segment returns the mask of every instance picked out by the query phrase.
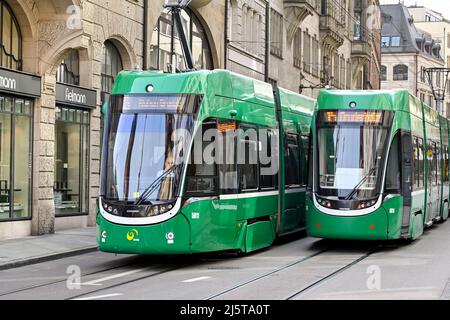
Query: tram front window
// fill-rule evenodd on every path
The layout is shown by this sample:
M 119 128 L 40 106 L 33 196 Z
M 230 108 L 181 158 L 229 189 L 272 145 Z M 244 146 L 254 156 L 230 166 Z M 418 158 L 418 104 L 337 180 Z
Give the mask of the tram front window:
M 318 195 L 337 200 L 359 200 L 372 199 L 378 196 L 380 192 L 380 178 L 386 153 L 389 128 L 392 121 L 392 113 L 383 111 L 321 111 L 318 116 L 317 128 L 318 132 Z
M 152 204 L 173 201 L 178 195 L 182 170 L 189 146 L 197 111 L 201 100 L 201 96 L 193 95 L 117 95 L 111 97 L 107 131 L 105 139 L 107 143 L 103 156 L 104 166 L 102 182 L 102 194 L 105 200 L 121 201 L 131 204 Z

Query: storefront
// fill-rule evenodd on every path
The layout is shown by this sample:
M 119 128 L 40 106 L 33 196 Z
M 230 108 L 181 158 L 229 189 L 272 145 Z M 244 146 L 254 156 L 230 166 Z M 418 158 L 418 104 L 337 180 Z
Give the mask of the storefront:
M 41 77 L 7 69 L 0 68 L 0 221 L 30 220 L 32 215 L 31 205 L 32 197 L 32 150 L 33 132 L 32 128 L 34 99 L 40 96 L 41 90 Z
M 88 215 L 89 179 L 90 111 L 96 107 L 96 91 L 68 84 L 61 83 L 57 83 L 56 88 L 55 141 L 55 158 L 54 191 L 55 215 L 57 217 L 84 215 Z

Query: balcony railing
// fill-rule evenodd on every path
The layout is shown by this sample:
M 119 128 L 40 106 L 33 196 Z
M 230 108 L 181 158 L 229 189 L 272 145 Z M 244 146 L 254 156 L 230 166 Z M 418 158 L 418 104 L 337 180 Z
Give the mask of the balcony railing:
M 324 33 L 332 35 L 339 42 L 343 42 L 345 37 L 349 36 L 348 28 L 343 23 L 339 21 L 334 17 L 330 15 L 322 15 L 320 18 L 320 31 Z
M 362 56 L 366 57 L 370 59 L 370 57 L 372 53 L 372 48 L 367 41 L 363 40 L 356 40 L 352 41 L 352 54 L 355 55 Z

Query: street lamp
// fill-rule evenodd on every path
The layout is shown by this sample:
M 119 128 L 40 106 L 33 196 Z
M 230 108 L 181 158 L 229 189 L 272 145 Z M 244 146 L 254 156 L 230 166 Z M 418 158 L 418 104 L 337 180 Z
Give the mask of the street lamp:
M 442 107 L 445 100 L 446 93 L 450 85 L 450 78 L 449 80 L 450 72 L 450 68 L 428 68 L 424 70 L 429 84 L 432 90 L 432 92 L 436 102 L 436 109 L 438 113 L 442 113 L 441 107 Z

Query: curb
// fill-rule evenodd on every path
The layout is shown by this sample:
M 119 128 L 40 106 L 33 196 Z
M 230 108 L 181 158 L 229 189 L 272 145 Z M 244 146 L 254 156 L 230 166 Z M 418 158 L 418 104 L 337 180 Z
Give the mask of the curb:
M 34 264 L 51 261 L 73 256 L 94 252 L 98 250 L 97 244 L 96 246 L 91 246 L 72 250 L 63 252 L 59 252 L 47 255 L 40 256 L 18 260 L 0 265 L 0 271 Z

